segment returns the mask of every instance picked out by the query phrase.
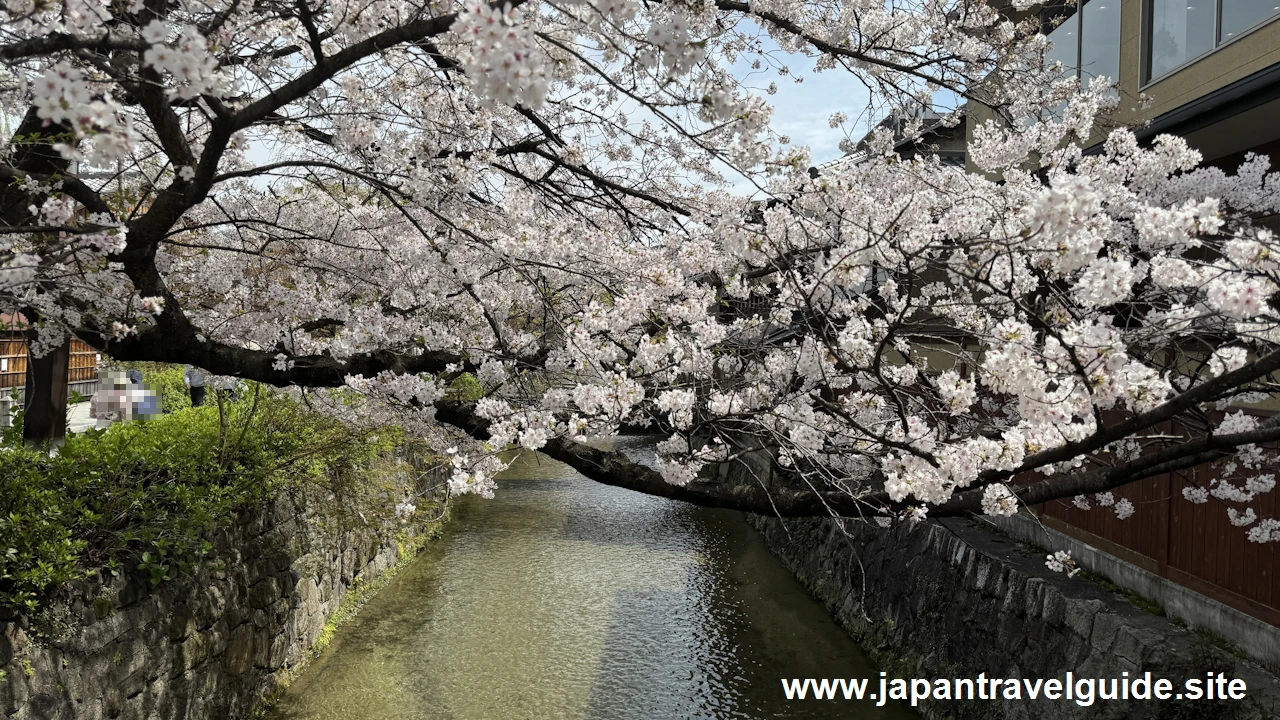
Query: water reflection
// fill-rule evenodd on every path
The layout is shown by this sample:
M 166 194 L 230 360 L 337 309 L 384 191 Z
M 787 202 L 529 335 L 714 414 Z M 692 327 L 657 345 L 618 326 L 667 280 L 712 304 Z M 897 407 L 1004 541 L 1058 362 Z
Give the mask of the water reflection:
M 731 512 L 706 510 L 588 482 L 564 465 L 527 453 L 515 459 L 492 502 L 472 498 L 460 504 L 449 532 L 380 594 L 337 637 L 322 657 L 294 684 L 274 714 L 279 719 L 407 720 L 521 718 L 532 720 L 710 718 L 864 718 L 868 720 L 913 717 L 906 708 L 853 701 L 786 701 L 779 677 L 877 677 L 859 650 L 775 559 L 741 517 Z

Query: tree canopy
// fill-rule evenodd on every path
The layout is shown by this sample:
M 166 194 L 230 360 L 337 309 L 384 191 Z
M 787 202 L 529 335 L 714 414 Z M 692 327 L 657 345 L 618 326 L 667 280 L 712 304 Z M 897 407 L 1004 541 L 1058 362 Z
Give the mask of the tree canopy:
M 0 32 L 4 110 L 12 128 L 0 167 L 0 303 L 37 323 L 40 354 L 74 335 L 119 360 L 175 362 L 291 388 L 343 419 L 390 418 L 434 433 L 440 421 L 477 441 L 454 454 L 454 491 L 491 493 L 496 449 L 513 443 L 547 452 L 600 481 L 702 504 L 787 516 L 826 515 L 908 520 L 947 513 L 1011 514 L 1022 503 L 1104 494 L 1146 477 L 1214 463 L 1216 479 L 1188 489 L 1188 500 L 1219 503 L 1255 542 L 1280 541 L 1280 519 L 1257 516 L 1249 502 L 1275 485 L 1268 468 L 1280 425 L 1250 409 L 1271 395 L 1280 360 L 1276 331 L 1276 239 L 1253 220 L 1280 210 L 1267 159 L 1251 158 L 1233 175 L 1209 167 L 1179 138 L 1161 137 L 1148 147 L 1107 121 L 1120 98 L 1104 78 L 1085 89 L 1051 62 L 1034 4 L 966 0 L 745 2 L 310 0 L 118 0 L 7 3 Z M 877 130 L 858 157 L 811 173 L 808 153 L 774 131 L 768 97 L 749 88 L 742 67 L 782 71 L 779 49 L 816 58 L 816 69 L 854 75 L 870 92 L 873 112 L 897 112 L 911 137 L 940 97 L 985 108 L 967 151 L 978 172 L 893 153 L 895 134 Z M 625 427 L 665 434 L 654 470 L 580 442 Z M 712 468 L 764 456 L 786 483 L 725 484 Z M 468 372 L 485 388 L 478 402 L 448 399 L 447 387 Z M 727 176 L 742 175 L 758 190 L 753 200 L 726 191 Z M 937 122 L 952 127 L 965 120 L 953 106 Z M 1122 518 L 1135 509 L 1125 500 L 1109 504 Z

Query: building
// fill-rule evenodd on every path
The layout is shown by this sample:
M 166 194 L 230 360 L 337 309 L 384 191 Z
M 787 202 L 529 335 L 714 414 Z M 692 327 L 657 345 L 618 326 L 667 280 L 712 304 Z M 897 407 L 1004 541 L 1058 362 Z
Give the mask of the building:
M 19 404 L 23 403 L 26 380 L 27 356 L 26 319 L 20 314 L 0 314 L 0 393 L 6 396 L 16 391 Z M 69 392 L 76 392 L 87 397 L 92 395 L 97 389 L 98 374 L 97 367 L 102 358 L 100 353 L 78 339 L 73 339 L 71 343 L 68 388 Z
M 907 136 L 904 131 L 907 118 L 900 113 L 890 113 L 856 143 L 853 151 L 840 158 L 822 164 L 810 169 L 811 177 L 817 178 L 824 169 L 848 163 L 861 163 L 870 158 L 868 147 L 873 133 L 879 129 L 889 129 L 894 139 L 893 151 L 901 158 L 908 159 L 926 155 L 937 156 L 944 166 L 964 167 L 966 163 L 967 126 L 964 111 L 957 112 L 959 123 L 947 124 L 943 117 L 931 109 L 921 110 L 923 115 L 920 128 L 914 135 Z
M 1202 154 L 1204 165 L 1234 172 L 1249 153 L 1280 157 L 1280 0 L 1057 0 L 1036 9 L 1044 32 L 1055 43 L 1048 56 L 1086 84 L 1095 76 L 1115 79 L 1120 100 L 1115 121 L 1133 129 L 1140 142 L 1147 143 L 1162 134 L 1179 135 Z M 1266 647 L 1280 647 L 1280 547 L 1250 543 L 1240 528 L 1231 525 L 1221 504 L 1194 505 L 1182 497 L 1182 488 L 1192 480 L 1203 486 L 1212 470 L 1201 466 L 1190 471 L 1149 478 L 1115 492 L 1141 509 L 1134 517 L 1122 521 L 1102 507 L 1085 510 L 1068 501 L 1049 502 L 1033 509 L 1040 522 L 1005 528 L 1021 538 L 1044 543 L 1045 528 L 1060 534 L 1053 544 L 1073 543 L 1084 565 L 1130 591 L 1159 602 L 1194 626 L 1204 627 L 1243 646 L 1265 636 Z M 973 129 L 993 113 L 971 102 L 958 132 L 927 116 L 919 139 L 902 137 L 900 120 L 891 115 L 878 126 L 894 129 L 895 151 L 904 159 L 936 152 L 945 164 L 964 164 Z M 1253 505 L 1261 516 L 1280 517 L 1280 490 L 1260 497 Z M 869 159 L 864 138 L 852 154 L 810 170 L 817 178 L 825 168 Z M 1087 143 L 1086 153 L 1098 152 L 1105 137 L 1101 131 Z M 1256 220 L 1280 228 L 1280 218 L 1268 217 Z
M 1149 141 L 1160 134 L 1176 134 L 1202 153 L 1205 164 L 1233 172 L 1249 152 L 1276 156 L 1280 150 L 1280 124 L 1275 121 L 1280 108 L 1280 22 L 1280 0 L 1084 0 L 1075 4 L 1059 0 L 1040 9 L 1041 24 L 1054 45 L 1047 57 L 1060 61 L 1086 85 L 1094 76 L 1116 79 L 1120 100 L 1116 121 L 1134 129 L 1140 141 Z M 969 132 L 989 115 L 970 111 Z M 1140 100 L 1144 95 L 1151 100 L 1144 108 Z

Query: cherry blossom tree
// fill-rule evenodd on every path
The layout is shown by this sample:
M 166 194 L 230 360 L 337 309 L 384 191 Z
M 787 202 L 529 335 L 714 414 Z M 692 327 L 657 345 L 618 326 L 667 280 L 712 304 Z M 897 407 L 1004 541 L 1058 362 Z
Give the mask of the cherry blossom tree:
M 886 522 L 960 513 L 1013 514 L 1021 505 L 1071 497 L 1126 516 L 1135 509 L 1109 492 L 1149 476 L 1215 463 L 1217 479 L 1186 497 L 1219 503 L 1258 542 L 1280 540 L 1280 519 L 1258 516 L 1249 503 L 1275 486 L 1267 469 L 1280 425 L 1249 409 L 1271 394 L 1280 356 L 1275 337 L 1276 240 L 1252 219 L 1277 212 L 1276 182 L 1264 158 L 1250 158 L 1235 175 L 1197 167 L 1201 158 L 1176 137 L 1141 148 L 1126 128 L 1113 129 L 1093 155 L 1118 96 L 1104 80 L 1084 89 L 1043 60 L 1048 43 L 1025 3 L 1002 10 L 983 0 L 641 3 L 627 0 L 455 4 L 414 0 L 117 1 L 9 2 L 0 34 L 5 113 L 13 128 L 0 169 L 0 302 L 35 321 L 38 355 L 76 336 L 117 359 L 175 362 L 288 388 L 348 422 L 393 421 L 435 434 L 446 426 L 472 440 L 450 447 L 454 492 L 492 493 L 496 450 L 514 444 L 552 454 L 598 481 L 691 502 L 785 516 L 858 516 Z M 861 158 L 809 173 L 809 154 L 773 132 L 768 99 L 747 88 L 735 67 L 783 69 L 774 46 L 863 81 L 877 111 L 914 112 L 946 93 L 991 110 L 968 150 L 980 173 L 892 155 L 893 137 L 875 133 Z M 626 428 L 664 434 L 653 469 L 584 442 Z M 446 387 L 467 372 L 486 389 L 479 402 L 450 401 Z M 741 174 L 759 190 L 754 201 L 725 191 L 726 173 Z M 752 480 L 728 482 L 721 470 L 737 466 Z

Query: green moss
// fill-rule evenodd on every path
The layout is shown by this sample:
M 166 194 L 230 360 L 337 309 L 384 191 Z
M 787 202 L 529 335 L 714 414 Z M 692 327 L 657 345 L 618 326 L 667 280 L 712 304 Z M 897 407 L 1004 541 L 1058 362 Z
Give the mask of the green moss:
M 1166 617 L 1166 611 L 1161 605 L 1125 589 L 1117 585 L 1103 576 L 1081 569 L 1078 576 L 1100 586 L 1107 591 L 1121 596 L 1125 598 L 1138 608 L 1155 616 Z M 1016 544 L 1020 550 L 1025 550 L 1028 556 L 1040 555 L 1049 551 L 1045 547 L 1020 541 L 1007 534 L 994 524 L 976 521 L 971 521 L 971 526 L 980 528 L 987 532 L 1005 539 Z
M 1119 586 L 1102 576 L 1083 570 L 1078 575 L 1100 586 L 1106 590 L 1125 598 L 1136 607 L 1155 616 L 1166 617 L 1166 611 L 1161 605 L 1125 589 Z
M 35 670 L 31 662 L 28 658 L 23 658 L 18 661 L 26 678 L 33 678 L 35 675 Z
M 1166 613 L 1165 609 L 1159 604 L 1141 597 L 1132 593 L 1125 593 L 1125 597 L 1138 608 L 1156 616 L 1165 617 Z
M 397 562 L 375 578 L 367 581 L 362 578 L 356 579 L 333 614 L 329 617 L 311 653 L 313 658 L 318 657 L 330 644 L 338 628 L 357 614 L 361 608 L 415 558 L 428 543 L 442 536 L 443 520 L 425 523 L 413 532 L 403 531 L 397 535 Z M 426 507 L 428 513 L 434 508 Z
M 469 373 L 463 373 L 452 381 L 446 390 L 446 399 L 468 402 L 477 400 L 484 396 L 484 389 L 479 380 Z
M 1247 657 L 1243 651 L 1230 641 L 1208 630 L 1201 628 L 1194 628 L 1193 630 L 1205 643 L 1236 657 L 1243 659 Z
M 100 619 L 108 617 L 113 614 L 115 609 L 114 604 L 110 595 L 104 592 L 93 598 L 92 603 L 95 613 Z

